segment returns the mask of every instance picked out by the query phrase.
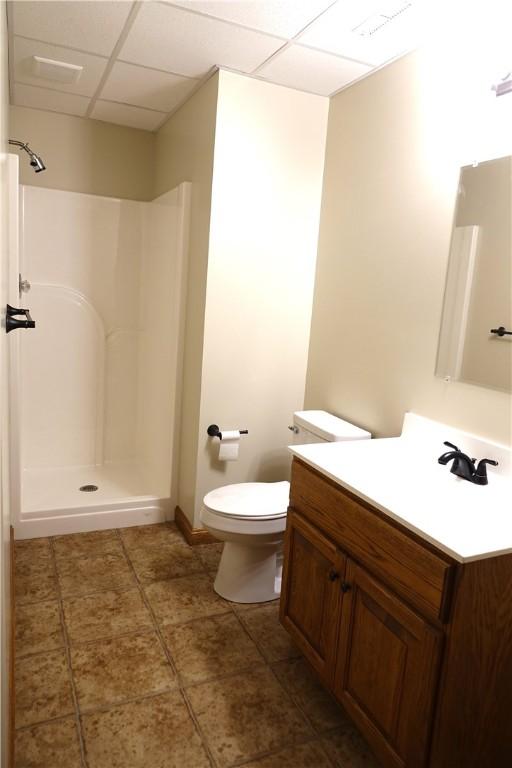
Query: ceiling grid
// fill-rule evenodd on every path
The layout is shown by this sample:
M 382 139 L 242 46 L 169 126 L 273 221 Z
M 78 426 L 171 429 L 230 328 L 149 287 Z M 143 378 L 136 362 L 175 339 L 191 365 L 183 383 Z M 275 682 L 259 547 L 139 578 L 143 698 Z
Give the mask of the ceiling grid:
M 184 0 L 168 1 L 152 0 L 78 0 L 40 1 L 14 0 L 8 3 L 9 46 L 11 103 L 82 116 L 151 131 L 157 130 L 218 67 L 274 83 L 330 97 L 416 46 L 418 0 L 303 0 Z M 77 82 L 66 83 L 42 78 L 34 69 L 34 56 L 84 67 Z

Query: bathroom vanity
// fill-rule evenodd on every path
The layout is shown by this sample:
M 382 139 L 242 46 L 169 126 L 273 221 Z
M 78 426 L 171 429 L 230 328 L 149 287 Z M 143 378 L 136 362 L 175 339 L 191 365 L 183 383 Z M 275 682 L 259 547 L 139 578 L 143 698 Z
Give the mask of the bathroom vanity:
M 411 768 L 503 768 L 512 764 L 512 509 L 507 449 L 498 450 L 503 474 L 489 477 L 489 486 L 475 487 L 436 464 L 443 447 L 433 423 L 408 413 L 402 437 L 349 445 L 295 446 L 286 537 L 280 622 L 365 736 L 384 766 Z M 464 439 L 446 427 L 445 438 Z M 418 429 L 427 431 L 418 441 Z M 479 447 L 473 440 L 470 451 Z

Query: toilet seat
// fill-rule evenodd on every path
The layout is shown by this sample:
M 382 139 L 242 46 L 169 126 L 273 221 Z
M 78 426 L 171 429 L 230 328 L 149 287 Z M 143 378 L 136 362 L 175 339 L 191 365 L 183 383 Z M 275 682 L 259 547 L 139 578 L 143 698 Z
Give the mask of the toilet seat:
M 214 490 L 205 495 L 203 502 L 204 508 L 215 515 L 228 519 L 253 521 L 274 520 L 286 517 L 289 500 L 289 481 L 270 483 L 243 483 L 227 485 Z

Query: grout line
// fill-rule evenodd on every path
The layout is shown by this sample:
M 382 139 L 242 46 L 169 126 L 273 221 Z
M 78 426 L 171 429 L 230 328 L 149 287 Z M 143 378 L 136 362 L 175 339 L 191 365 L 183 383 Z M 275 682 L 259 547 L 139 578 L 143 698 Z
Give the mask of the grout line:
M 247 674 L 256 669 L 263 669 L 266 665 L 266 661 L 263 659 L 257 663 L 250 666 L 237 669 L 222 674 L 207 678 L 194 682 L 188 683 L 184 683 L 182 687 L 188 691 L 199 687 L 204 684 L 221 682 L 236 677 L 241 674 Z
M 102 59 L 105 63 L 110 59 L 109 55 L 99 53 L 84 49 L 79 48 L 65 44 L 55 43 L 42 39 L 28 35 L 19 34 L 12 29 L 12 34 L 13 40 L 16 38 L 27 40 L 49 47 L 55 47 L 60 48 L 85 55 L 94 58 Z
M 63 715 L 60 715 L 56 717 L 34 722 L 26 725 L 20 726 L 15 728 L 16 733 L 26 731 L 36 727 L 56 722 L 67 720 L 71 718 L 75 719 L 76 723 L 76 717 L 75 712 L 71 711 Z
M 34 88 L 43 91 L 49 91 L 53 93 L 58 93 L 69 96 L 87 99 L 91 102 L 94 95 L 88 94 L 88 95 L 72 92 L 74 91 L 65 91 L 57 87 L 53 87 L 48 85 L 43 85 L 26 82 L 21 80 L 13 79 L 12 84 Z M 112 99 L 96 97 L 96 101 L 100 100 L 117 105 L 133 107 L 140 110 L 155 113 L 159 115 L 167 116 L 168 113 L 164 110 L 161 110 L 135 104 L 125 101 L 117 101 Z M 189 96 L 187 93 L 187 99 Z
M 121 633 L 112 634 L 114 635 L 99 636 L 89 640 L 81 640 L 72 644 L 70 642 L 70 648 L 74 651 L 81 648 L 120 638 L 128 638 L 134 636 L 139 636 L 150 635 L 154 633 L 153 627 L 148 627 L 148 625 Z
M 150 614 L 157 635 L 161 644 L 163 651 L 176 678 L 178 689 L 184 701 L 192 721 L 200 738 L 201 743 L 212 766 L 216 768 L 217 764 L 215 760 L 186 694 L 174 660 L 165 641 L 160 627 L 152 607 L 146 595 L 142 584 L 139 579 L 126 548 L 119 529 L 117 529 L 117 533 L 129 565 L 132 570 L 140 592 L 143 601 Z
M 257 762 L 268 757 L 277 756 L 281 752 L 291 748 L 313 743 L 319 743 L 318 737 L 316 735 L 312 737 L 307 737 L 291 743 L 282 744 L 277 748 L 258 753 L 250 757 L 239 760 L 229 764 L 228 768 L 240 768 L 243 766 Z M 339 768 L 328 758 L 329 764 L 333 766 L 333 768 Z
M 142 5 L 141 0 L 135 0 L 125 22 L 118 39 L 112 51 L 102 76 L 94 93 L 84 116 L 89 119 L 103 88 L 107 81 L 116 61 L 117 57 L 129 34 Z
M 273 755 L 292 747 L 315 742 L 329 764 L 335 768 L 336 763 L 330 757 L 323 743 L 323 739 L 339 730 L 339 724 L 320 732 L 315 726 L 295 696 L 278 678 L 275 670 L 280 663 L 296 661 L 295 657 L 270 661 L 266 659 L 258 641 L 254 639 L 244 621 L 245 613 L 250 614 L 258 610 L 258 604 L 240 612 L 237 604 L 225 601 L 226 611 L 211 617 L 234 615 L 244 632 L 255 645 L 262 659 L 256 664 L 192 683 L 186 684 L 178 671 L 171 652 L 162 636 L 166 629 L 196 623 L 209 617 L 199 617 L 175 624 L 161 626 L 145 592 L 145 586 L 139 579 L 126 546 L 120 529 L 112 529 L 113 536 L 120 545 L 123 555 L 135 580 L 134 587 L 121 590 L 107 590 L 120 593 L 137 589 L 149 613 L 152 625 L 108 637 L 82 641 L 72 647 L 65 621 L 63 599 L 59 582 L 55 546 L 55 537 L 48 537 L 50 558 L 56 584 L 57 598 L 38 602 L 58 602 L 62 636 L 64 641 L 64 648 L 56 648 L 51 651 L 65 651 L 72 690 L 75 712 L 23 726 L 16 730 L 25 730 L 48 723 L 68 719 L 74 715 L 77 726 L 83 768 L 87 768 L 85 742 L 82 731 L 82 716 L 107 711 L 119 706 L 152 698 L 179 691 L 211 764 L 214 768 L 218 765 L 192 707 L 187 691 L 208 683 L 212 683 L 247 674 L 256 669 L 268 669 L 279 687 L 309 729 L 309 733 L 291 743 L 282 743 L 275 749 L 242 758 L 230 764 L 228 768 L 238 768 Z M 175 677 L 176 684 L 159 690 L 84 709 L 80 708 L 76 691 L 71 660 L 71 648 L 94 645 L 103 640 L 140 635 L 154 636 L 156 634 Z M 159 544 L 140 547 L 133 551 L 159 549 Z M 29 654 L 33 656 L 51 652 L 47 650 Z M 203 563 L 204 574 L 209 574 L 207 565 Z
M 295 43 L 300 44 L 300 38 L 307 29 L 308 29 L 332 7 L 337 4 L 337 0 L 333 0 L 326 8 L 312 19 L 292 37 L 287 40 L 286 44 L 282 46 L 276 51 L 275 51 L 254 69 L 251 74 L 258 73 L 259 70 L 288 48 Z
M 275 33 L 262 30 L 238 22 L 223 18 L 201 11 L 189 6 L 182 6 L 168 0 L 157 0 L 158 4 L 165 6 L 174 8 L 176 10 L 181 11 L 195 16 L 199 16 L 215 22 L 239 29 L 241 29 L 253 32 L 263 36 L 285 41 L 287 38 Z
M 175 685 L 173 686 L 167 686 L 159 690 L 137 695 L 114 701 L 82 709 L 81 712 L 81 717 L 87 716 L 101 712 L 108 712 L 113 708 L 143 701 L 176 692 L 179 686 Z
M 72 669 L 71 659 L 70 642 L 65 621 L 63 603 L 58 576 L 57 564 L 55 554 L 53 537 L 49 537 L 49 541 L 56 583 L 56 587 L 58 599 L 60 620 L 64 638 L 64 648 L 72 694 L 72 698 L 75 710 L 75 720 L 78 736 L 82 767 L 87 768 L 88 764 L 86 759 L 84 738 L 81 725 L 80 712 L 78 697 Z

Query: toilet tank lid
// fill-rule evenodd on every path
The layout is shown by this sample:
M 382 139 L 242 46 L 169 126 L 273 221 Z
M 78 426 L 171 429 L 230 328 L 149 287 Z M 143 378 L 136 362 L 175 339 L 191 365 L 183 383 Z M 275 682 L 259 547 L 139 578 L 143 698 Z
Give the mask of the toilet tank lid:
M 371 433 L 325 411 L 321 410 L 303 410 L 294 413 L 294 424 L 304 428 L 324 439 L 331 442 L 366 439 L 371 438 Z

